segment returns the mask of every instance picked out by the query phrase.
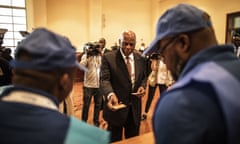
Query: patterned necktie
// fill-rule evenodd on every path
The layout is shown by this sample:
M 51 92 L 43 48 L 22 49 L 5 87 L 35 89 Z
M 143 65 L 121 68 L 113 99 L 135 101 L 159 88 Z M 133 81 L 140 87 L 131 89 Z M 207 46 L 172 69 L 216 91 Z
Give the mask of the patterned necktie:
M 130 78 L 132 73 L 132 71 L 131 73 L 132 69 L 131 67 L 130 58 L 128 57 L 126 57 L 126 63 L 129 74 Z

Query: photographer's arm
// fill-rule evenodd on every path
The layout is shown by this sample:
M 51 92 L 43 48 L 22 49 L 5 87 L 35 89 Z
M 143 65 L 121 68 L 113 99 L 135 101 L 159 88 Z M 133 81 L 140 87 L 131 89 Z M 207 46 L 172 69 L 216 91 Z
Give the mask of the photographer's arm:
M 87 64 L 87 58 L 86 54 L 83 54 L 82 58 L 81 56 L 80 64 L 84 65 L 85 67 Z

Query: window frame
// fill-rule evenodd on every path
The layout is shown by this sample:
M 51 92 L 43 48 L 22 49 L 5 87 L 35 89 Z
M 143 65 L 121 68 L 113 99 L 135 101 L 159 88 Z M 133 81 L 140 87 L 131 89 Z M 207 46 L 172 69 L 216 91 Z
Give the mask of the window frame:
M 23 38 L 19 31 L 27 31 L 27 17 L 26 4 L 26 0 L 21 0 L 23 1 L 17 0 L 0 0 L 0 9 L 5 10 L 3 9 L 7 10 L 4 12 L 0 12 L 0 17 L 8 19 L 9 20 L 4 20 L 3 18 L 0 22 L 0 28 L 4 28 L 9 30 L 5 33 L 2 46 L 5 47 L 10 48 L 12 51 L 13 52 L 17 46 L 17 45 Z M 11 13 L 6 13 L 6 11 L 10 12 Z

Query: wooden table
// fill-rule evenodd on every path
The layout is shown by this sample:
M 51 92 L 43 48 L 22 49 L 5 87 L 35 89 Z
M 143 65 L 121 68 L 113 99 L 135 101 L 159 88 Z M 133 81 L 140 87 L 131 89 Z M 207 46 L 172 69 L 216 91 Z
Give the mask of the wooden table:
M 153 132 L 148 132 L 150 133 L 142 134 L 142 135 L 131 138 L 116 142 L 112 143 L 113 144 L 153 144 L 155 143 L 154 139 Z

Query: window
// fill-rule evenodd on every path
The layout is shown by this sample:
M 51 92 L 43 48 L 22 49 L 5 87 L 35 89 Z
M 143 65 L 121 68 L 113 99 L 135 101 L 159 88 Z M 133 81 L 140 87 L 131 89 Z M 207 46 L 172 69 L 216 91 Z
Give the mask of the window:
M 26 9 L 25 0 L 0 0 L 0 28 L 3 28 L 9 30 L 4 34 L 3 46 L 10 48 L 14 51 L 19 41 L 21 41 L 23 38 L 19 32 L 20 31 L 26 31 Z

